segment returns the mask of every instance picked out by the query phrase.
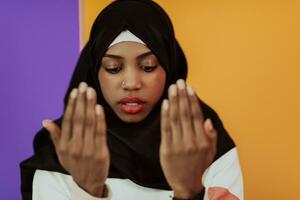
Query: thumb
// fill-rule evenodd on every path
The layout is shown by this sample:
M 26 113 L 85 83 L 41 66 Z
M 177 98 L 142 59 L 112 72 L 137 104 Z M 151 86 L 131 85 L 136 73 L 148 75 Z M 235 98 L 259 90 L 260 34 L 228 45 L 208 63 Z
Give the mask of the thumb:
M 204 126 L 205 132 L 210 141 L 214 144 L 216 143 L 217 135 L 216 129 L 214 127 L 211 119 L 209 118 L 207 118 L 204 123 Z
M 61 130 L 60 129 L 53 121 L 47 119 L 42 121 L 42 124 L 45 129 L 47 129 L 50 134 L 50 136 L 52 140 L 52 142 L 53 140 L 55 147 L 59 139 L 61 134 Z

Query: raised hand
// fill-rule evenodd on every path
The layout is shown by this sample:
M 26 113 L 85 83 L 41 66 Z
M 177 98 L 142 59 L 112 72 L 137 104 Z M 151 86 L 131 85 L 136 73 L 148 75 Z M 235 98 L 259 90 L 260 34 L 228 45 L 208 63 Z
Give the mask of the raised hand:
M 212 121 L 209 119 L 204 120 L 204 117 L 196 95 L 190 86 L 186 87 L 184 80 L 179 79 L 176 84 L 171 85 L 168 90 L 168 98 L 163 101 L 161 112 L 161 135 L 160 156 L 160 160 L 163 171 L 168 182 L 174 192 L 175 197 L 182 199 L 189 199 L 194 197 L 203 190 L 202 179 L 202 175 L 206 169 L 212 162 L 216 152 L 217 133 L 213 126 Z
M 99 197 L 103 196 L 103 192 L 105 181 L 108 175 L 109 165 L 109 152 L 106 140 L 106 122 L 103 108 L 100 104 L 96 105 L 97 101 L 95 90 L 87 85 L 87 84 L 83 82 L 79 84 L 79 89 L 74 88 L 70 94 L 69 100 L 64 115 L 61 129 L 53 122 L 49 120 L 44 120 L 43 125 L 50 133 L 51 138 L 54 144 L 59 161 L 66 171 L 68 171 L 78 185 L 92 195 Z

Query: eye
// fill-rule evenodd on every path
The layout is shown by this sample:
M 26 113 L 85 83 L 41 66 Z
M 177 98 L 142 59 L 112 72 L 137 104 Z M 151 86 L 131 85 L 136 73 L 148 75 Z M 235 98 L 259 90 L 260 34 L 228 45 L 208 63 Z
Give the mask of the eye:
M 105 69 L 106 71 L 112 74 L 114 74 L 118 73 L 121 69 L 121 67 L 117 67 L 115 68 L 110 68 L 112 69 L 106 68 Z
M 154 71 L 157 66 L 141 66 L 142 69 L 146 72 L 150 72 Z

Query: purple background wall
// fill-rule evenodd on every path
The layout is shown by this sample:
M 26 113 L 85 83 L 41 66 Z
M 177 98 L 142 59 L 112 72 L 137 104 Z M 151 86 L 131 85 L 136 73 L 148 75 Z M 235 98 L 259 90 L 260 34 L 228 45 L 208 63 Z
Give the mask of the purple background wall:
M 79 44 L 78 1 L 74 0 L 46 0 L 42 1 L 34 0 L 0 0 L 0 89 L 1 94 L 0 103 L 1 109 L 0 114 L 1 130 L 0 157 L 1 155 L 0 174 L 0 200 L 14 200 L 21 199 L 20 190 L 20 176 L 19 165 L 20 161 L 28 157 L 32 154 L 32 140 L 36 132 L 42 127 L 41 121 L 46 118 L 54 119 L 58 117 L 62 114 L 63 104 L 63 97 L 67 87 L 72 72 L 77 60 L 79 53 Z

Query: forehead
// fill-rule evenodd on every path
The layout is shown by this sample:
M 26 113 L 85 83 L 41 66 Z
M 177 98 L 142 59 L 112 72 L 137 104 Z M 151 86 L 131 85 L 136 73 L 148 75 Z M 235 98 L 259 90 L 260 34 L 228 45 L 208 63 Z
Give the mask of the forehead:
M 129 41 L 125 41 L 113 45 L 109 48 L 107 49 L 106 53 L 109 54 L 126 55 L 136 55 L 143 54 L 143 53 L 151 51 L 146 45 L 136 42 Z

